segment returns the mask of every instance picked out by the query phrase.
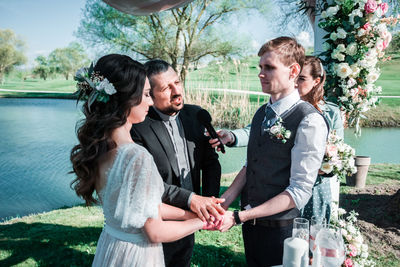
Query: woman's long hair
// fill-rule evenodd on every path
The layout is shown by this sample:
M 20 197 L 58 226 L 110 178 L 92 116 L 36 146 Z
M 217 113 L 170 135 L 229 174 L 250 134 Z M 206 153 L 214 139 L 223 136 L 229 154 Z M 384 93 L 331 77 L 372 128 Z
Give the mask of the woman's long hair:
M 312 56 L 306 56 L 306 58 L 303 67 L 309 66 L 310 68 L 310 74 L 314 80 L 318 78 L 320 78 L 320 82 L 312 88 L 312 89 L 307 95 L 303 96 L 303 99 L 308 102 L 312 104 L 317 110 L 321 112 L 321 111 L 318 105 L 321 101 L 323 101 L 324 92 L 324 88 L 323 88 L 326 78 L 326 74 L 322 66 L 322 64 L 319 58 Z
M 131 107 L 137 105 L 141 102 L 146 73 L 143 65 L 127 56 L 115 54 L 110 54 L 99 59 L 94 67 L 94 72 L 106 78 L 113 85 L 117 92 L 109 96 L 109 100 L 105 103 L 100 101 L 95 101 L 89 106 L 87 101 L 84 102 L 82 109 L 85 118 L 77 123 L 76 129 L 79 144 L 73 147 L 70 157 L 73 169 L 71 172 L 76 174 L 76 178 L 72 181 L 71 186 L 76 192 L 77 195 L 85 200 L 87 206 L 98 202 L 93 196 L 96 180 L 99 176 L 98 169 L 98 160 L 103 154 L 116 147 L 115 143 L 111 138 L 111 134 L 113 130 L 122 126 L 126 123 Z M 89 90 L 86 94 L 91 94 Z

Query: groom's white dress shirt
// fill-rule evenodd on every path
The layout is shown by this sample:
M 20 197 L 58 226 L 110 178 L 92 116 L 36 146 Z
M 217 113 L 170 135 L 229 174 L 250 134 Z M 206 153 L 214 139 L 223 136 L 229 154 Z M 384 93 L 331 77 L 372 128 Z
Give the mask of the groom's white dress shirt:
M 306 205 L 312 193 L 312 188 L 317 177 L 318 171 L 321 166 L 322 161 L 325 151 L 328 132 L 328 129 L 324 119 L 319 113 L 313 113 L 306 116 L 299 124 L 295 138 L 294 145 L 291 152 L 291 165 L 289 186 L 285 189 L 292 197 L 298 209 L 300 209 Z M 268 103 L 277 115 L 280 116 L 285 112 L 293 108 L 298 104 L 304 102 L 300 98 L 298 91 L 294 90 L 291 94 L 272 104 Z

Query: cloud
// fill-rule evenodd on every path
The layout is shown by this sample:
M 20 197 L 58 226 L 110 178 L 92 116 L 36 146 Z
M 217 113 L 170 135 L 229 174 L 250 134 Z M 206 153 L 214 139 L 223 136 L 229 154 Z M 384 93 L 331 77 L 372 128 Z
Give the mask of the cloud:
M 314 41 L 311 37 L 310 33 L 305 31 L 301 31 L 296 37 L 296 38 L 300 44 L 307 48 L 309 47 L 313 47 L 314 45 Z

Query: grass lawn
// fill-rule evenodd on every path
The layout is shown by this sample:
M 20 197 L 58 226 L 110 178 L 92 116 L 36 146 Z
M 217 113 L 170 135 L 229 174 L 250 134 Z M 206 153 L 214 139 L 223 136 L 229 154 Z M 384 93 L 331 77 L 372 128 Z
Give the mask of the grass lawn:
M 67 80 L 59 78 L 57 79 L 48 79 L 45 81 L 41 79 L 32 79 L 32 78 L 24 80 L 20 80 L 14 77 L 12 78 L 6 78 L 4 84 L 0 85 L 0 89 L 20 90 L 39 91 L 52 91 L 68 93 L 74 92 L 76 89 L 76 83 L 73 79 Z
M 261 89 L 258 77 L 259 70 L 258 66 L 259 62 L 259 58 L 255 56 L 251 56 L 237 61 L 231 61 L 222 63 L 216 62 L 212 62 L 206 66 L 195 70 L 189 71 L 186 82 L 186 88 L 190 89 L 207 88 L 218 88 L 233 89 L 259 92 Z M 1 89 L 20 90 L 45 91 L 57 91 L 65 93 L 76 91 L 74 79 L 66 80 L 61 77 L 53 79 L 42 80 L 30 78 L 23 80 L 15 75 L 11 75 L 5 79 L 5 83 L 0 86 Z M 381 75 L 376 84 L 383 87 L 382 95 L 387 96 L 400 96 L 400 77 L 399 73 L 400 67 L 400 56 L 396 54 L 392 56 L 392 61 L 380 62 L 381 71 Z M 384 99 L 383 103 L 390 105 L 396 105 L 393 101 Z M 0 91 L 0 95 L 7 94 Z M 397 100 L 394 101 L 398 104 L 400 104 Z
M 50 265 L 63 266 L 90 266 L 96 249 L 97 240 L 100 234 L 103 224 L 103 217 L 100 207 L 87 208 L 80 206 L 61 209 L 45 213 L 12 219 L 6 222 L 0 223 L 0 266 L 46 266 Z M 192 266 L 245 266 L 244 250 L 240 227 L 234 227 L 226 233 L 202 231 L 196 233 L 196 243 L 192 262 Z M 386 164 L 371 165 L 368 180 L 368 184 L 394 183 L 400 181 L 400 165 Z M 400 260 L 392 257 L 388 259 L 385 254 L 371 253 L 378 261 L 378 266 L 400 266 Z M 222 191 L 227 189 L 235 175 L 229 175 L 222 178 Z M 346 193 L 350 188 L 342 185 L 341 192 Z M 230 207 L 234 209 L 238 208 L 238 200 Z M 391 264 L 387 265 L 389 259 Z

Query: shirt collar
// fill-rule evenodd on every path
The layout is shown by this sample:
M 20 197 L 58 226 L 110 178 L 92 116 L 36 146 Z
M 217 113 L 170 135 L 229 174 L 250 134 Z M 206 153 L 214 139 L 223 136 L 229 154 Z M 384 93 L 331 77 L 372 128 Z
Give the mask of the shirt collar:
M 154 109 L 163 121 L 172 121 L 176 120 L 177 116 L 178 117 L 179 113 L 178 111 L 175 115 L 171 116 L 167 114 L 165 114 L 160 111 L 155 107 L 153 106 Z
M 293 92 L 283 98 L 279 100 L 274 103 L 268 102 L 267 106 L 269 106 L 272 108 L 276 115 L 280 116 L 280 115 L 293 106 L 300 100 L 300 96 L 297 89 L 296 88 Z

